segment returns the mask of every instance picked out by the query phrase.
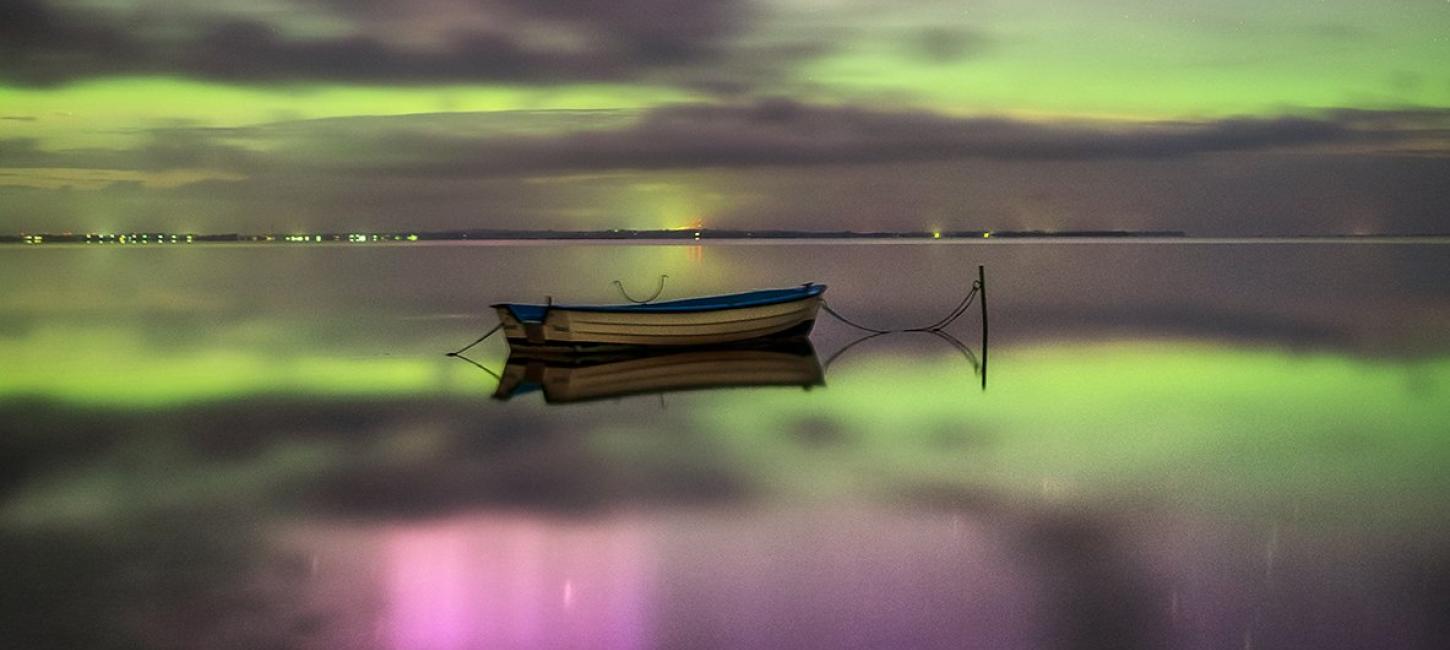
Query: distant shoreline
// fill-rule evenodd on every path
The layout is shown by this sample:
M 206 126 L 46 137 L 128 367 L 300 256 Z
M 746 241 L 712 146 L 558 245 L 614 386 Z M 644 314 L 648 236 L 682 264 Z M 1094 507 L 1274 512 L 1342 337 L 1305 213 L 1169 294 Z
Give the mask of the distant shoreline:
M 1450 234 L 1307 235 L 1256 237 L 1192 237 L 1182 231 L 1075 230 L 1071 231 L 887 231 L 883 232 L 695 229 L 685 230 L 615 230 L 596 231 L 461 230 L 424 232 L 314 233 L 233 233 L 211 234 L 154 232 L 117 233 L 26 233 L 0 236 L 0 245 L 172 246 L 194 244 L 237 244 L 289 246 L 323 245 L 459 243 L 497 244 L 520 243 L 636 243 L 640 244 L 757 243 L 923 243 L 928 242 L 983 243 L 1008 241 L 1031 242 L 1113 242 L 1130 241 L 1179 243 L 1450 243 Z
M 236 233 L 207 234 L 158 232 L 98 233 L 23 233 L 8 236 L 0 235 L 0 242 L 28 244 L 64 243 L 115 244 L 254 243 L 300 244 L 450 241 L 578 241 L 583 240 L 626 241 L 777 240 L 851 239 L 872 240 L 901 239 L 978 239 L 1026 237 L 1085 237 L 1108 238 L 1137 237 L 1185 237 L 1182 231 L 1123 231 L 1119 230 L 1027 231 L 825 231 L 710 229 L 619 229 L 578 231 L 478 229 L 436 231 L 386 232 Z

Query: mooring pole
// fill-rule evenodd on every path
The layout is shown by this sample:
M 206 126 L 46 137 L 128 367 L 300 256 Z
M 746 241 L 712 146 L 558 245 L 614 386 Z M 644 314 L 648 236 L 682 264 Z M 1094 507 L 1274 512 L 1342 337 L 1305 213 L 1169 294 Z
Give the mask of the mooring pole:
M 988 325 L 987 292 L 984 265 L 979 265 L 978 270 L 979 274 L 978 285 L 982 324 L 981 344 L 982 352 L 981 364 L 982 368 L 981 378 L 982 390 L 986 390 L 987 380 L 988 342 Z

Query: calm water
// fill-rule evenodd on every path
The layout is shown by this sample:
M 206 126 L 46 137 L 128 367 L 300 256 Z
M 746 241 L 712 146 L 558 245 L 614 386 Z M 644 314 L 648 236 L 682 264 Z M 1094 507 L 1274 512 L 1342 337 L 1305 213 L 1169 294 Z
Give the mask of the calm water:
M 590 648 L 824 647 L 1315 648 L 1447 647 L 1450 630 L 1450 247 L 1430 245 L 995 245 L 465 246 L 0 250 L 0 575 L 5 576 L 0 623 L 9 647 Z M 834 308 L 864 323 L 889 327 L 927 324 L 952 309 L 981 265 L 987 265 L 991 330 L 988 389 L 968 356 L 930 335 L 888 335 L 848 347 L 859 334 L 827 318 L 812 336 L 826 384 L 643 394 L 574 404 L 548 404 L 538 392 L 494 401 L 495 378 L 468 363 L 443 357 L 495 324 L 487 304 L 505 300 L 616 301 L 612 279 L 644 295 L 667 273 L 666 297 L 823 281 Z M 980 357 L 980 320 L 975 307 L 950 329 Z M 502 370 L 505 346 L 491 339 L 471 354 L 485 369 Z

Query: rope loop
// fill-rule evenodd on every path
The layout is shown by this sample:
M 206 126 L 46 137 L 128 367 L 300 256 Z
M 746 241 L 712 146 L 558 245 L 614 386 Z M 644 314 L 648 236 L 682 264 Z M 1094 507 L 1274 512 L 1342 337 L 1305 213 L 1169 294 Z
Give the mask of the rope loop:
M 659 278 L 657 287 L 652 295 L 644 299 L 636 299 L 629 294 L 625 289 L 621 281 L 617 279 L 611 282 L 618 290 L 625 300 L 635 304 L 646 304 L 654 300 L 660 296 L 665 286 L 665 281 L 669 276 L 665 274 L 661 274 Z
M 916 332 L 939 333 L 954 322 L 964 314 L 980 292 L 980 283 L 974 281 L 970 292 L 945 316 L 929 325 L 914 327 L 894 329 L 884 329 L 869 327 L 852 321 L 833 309 L 826 301 L 822 300 L 822 308 L 829 314 L 846 325 L 874 335 L 904 332 Z

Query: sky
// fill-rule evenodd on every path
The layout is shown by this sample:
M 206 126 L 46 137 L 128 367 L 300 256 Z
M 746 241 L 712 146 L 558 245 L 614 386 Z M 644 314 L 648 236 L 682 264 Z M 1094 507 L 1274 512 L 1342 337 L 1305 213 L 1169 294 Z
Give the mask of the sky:
M 1205 235 L 1445 232 L 1450 187 L 1450 2 L 1091 0 L 882 1 L 878 0 L 419 0 L 261 0 L 243 4 L 185 0 L 8 0 L 0 8 L 0 232 L 431 230 L 459 228 L 651 228 L 674 227 L 854 229 L 1170 229 Z

